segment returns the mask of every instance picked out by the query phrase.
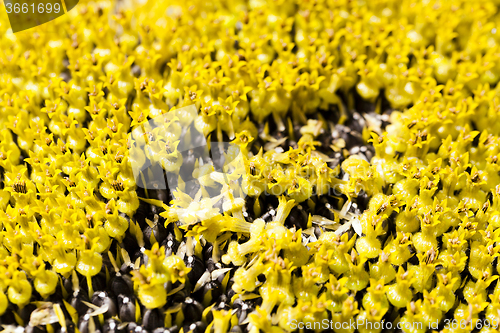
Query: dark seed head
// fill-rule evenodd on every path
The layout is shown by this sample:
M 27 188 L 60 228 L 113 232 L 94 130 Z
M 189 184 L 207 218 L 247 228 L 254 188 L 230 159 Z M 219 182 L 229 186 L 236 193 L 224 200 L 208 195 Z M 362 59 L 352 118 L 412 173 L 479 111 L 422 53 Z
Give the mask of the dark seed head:
M 132 299 L 127 296 L 123 295 L 119 295 L 118 297 L 119 311 L 119 317 L 122 322 L 131 322 L 135 321 L 135 314 L 136 310 L 135 303 Z
M 203 288 L 203 304 L 206 306 L 210 305 L 222 295 L 222 289 L 219 283 L 215 281 L 211 281 L 206 284 Z
M 78 312 L 79 316 L 82 316 L 87 312 L 88 308 L 82 301 L 90 302 L 89 301 L 88 296 L 83 292 L 80 290 L 73 293 L 73 296 L 70 302 L 70 305 Z
M 240 299 L 236 299 L 233 303 L 233 307 L 236 311 L 236 313 L 239 323 L 241 323 L 246 319 L 247 315 L 253 311 L 254 309 L 253 304 L 250 302 L 246 302 Z
M 211 272 L 218 268 L 216 265 L 216 263 L 213 259 L 212 256 L 205 261 L 208 271 Z
M 176 253 L 178 249 L 179 246 L 179 242 L 177 241 L 173 232 L 171 232 L 167 234 L 166 239 L 161 242 L 161 246 L 165 247 L 165 252 L 166 256 L 169 256 Z
M 151 234 L 153 234 L 156 241 L 160 243 L 164 241 L 167 236 L 167 232 L 164 226 L 160 222 L 151 227 L 148 225 L 144 230 L 144 239 L 148 241 L 152 240 L 151 239 Z
M 117 310 L 115 302 L 108 294 L 107 292 L 103 291 L 97 291 L 93 294 L 92 299 L 92 303 L 100 307 L 106 304 L 108 307 L 108 311 L 104 314 L 105 318 L 109 318 L 116 315 L 117 314 Z
M 129 323 L 127 329 L 127 333 L 148 333 L 148 332 L 144 327 L 139 325 L 135 323 Z
M 205 271 L 205 266 L 202 260 L 196 256 L 187 256 L 185 260 L 187 268 L 188 266 L 192 270 L 188 273 L 188 277 L 190 282 L 193 287 L 196 283 L 201 277 Z
M 126 275 L 124 276 L 120 274 L 122 273 L 117 273 L 111 280 L 111 291 L 116 295 L 120 294 L 124 294 L 128 295 L 133 294 L 133 284 L 130 277 Z
M 208 260 L 212 259 L 213 245 L 212 243 L 207 242 L 203 248 L 203 258 L 204 262 L 208 262 Z
M 202 305 L 197 301 L 189 297 L 187 297 L 184 301 L 182 305 L 182 309 L 185 319 L 191 321 L 189 322 L 193 322 L 201 320 L 203 311 L 204 309 Z
M 98 274 L 92 277 L 92 289 L 95 290 L 106 290 L 106 275 L 105 273 L 102 269 Z M 82 293 L 87 293 L 88 295 L 88 285 L 86 279 L 81 279 L 80 282 L 80 289 Z
M 162 316 L 159 309 L 149 309 L 145 312 L 143 320 L 143 324 L 146 329 L 150 331 L 155 329 L 163 325 Z
M 197 322 L 192 323 L 184 326 L 183 329 L 185 333 L 201 333 L 205 332 L 206 326 L 206 324 L 201 321 L 197 321 Z
M 308 216 L 307 212 L 299 205 L 300 206 L 295 206 L 291 211 L 285 222 L 285 224 L 290 226 L 291 227 L 295 226 L 297 228 L 295 229 L 300 229 L 304 230 L 307 228 Z
M 103 326 L 103 333 L 122 333 L 123 331 L 124 330 L 120 330 L 119 327 L 120 323 L 116 320 L 111 318 L 107 320 L 106 321 Z
M 89 321 L 93 321 L 96 328 L 96 333 L 98 328 L 99 329 L 100 329 L 100 325 L 99 320 L 90 316 L 90 314 L 95 310 L 91 309 L 88 309 L 86 314 L 80 317 L 80 322 L 79 320 L 78 328 L 81 333 L 89 333 Z

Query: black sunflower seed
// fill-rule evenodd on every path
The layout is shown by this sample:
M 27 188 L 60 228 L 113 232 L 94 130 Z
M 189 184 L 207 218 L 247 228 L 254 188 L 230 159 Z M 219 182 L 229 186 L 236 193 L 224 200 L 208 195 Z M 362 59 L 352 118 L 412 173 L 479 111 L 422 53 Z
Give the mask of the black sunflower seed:
M 119 317 L 121 321 L 126 322 L 131 322 L 135 321 L 135 317 L 136 309 L 135 303 L 132 299 L 127 296 L 123 295 L 119 295 L 118 297 Z
M 126 275 L 122 275 L 122 274 L 118 272 L 111 280 L 111 291 L 116 295 L 123 294 L 128 295 L 133 294 L 133 283 L 130 277 Z
M 195 322 L 201 320 L 203 311 L 204 309 L 202 305 L 197 301 L 189 297 L 187 297 L 182 304 L 182 309 L 185 319 L 190 322 Z
M 108 309 L 104 315 L 106 319 L 107 318 L 114 316 L 117 314 L 117 309 L 115 301 L 109 296 L 107 292 L 103 291 L 97 291 L 93 294 L 92 299 L 92 303 L 100 307 L 104 305 L 108 305 Z
M 191 268 L 191 270 L 188 274 L 188 277 L 190 282 L 193 287 L 196 283 L 198 281 L 205 271 L 205 266 L 202 260 L 196 256 L 187 256 L 185 260 L 187 268 Z
M 70 305 L 78 312 L 79 316 L 82 316 L 87 312 L 88 308 L 83 302 L 83 301 L 90 302 L 86 293 L 79 290 L 74 292 L 70 302 Z
M 185 333 L 204 333 L 206 328 L 206 324 L 201 321 L 197 321 L 197 322 L 192 323 L 184 326 L 183 329 Z
M 150 331 L 151 331 L 157 328 L 163 324 L 162 315 L 159 309 L 148 309 L 144 314 L 143 320 L 143 324 L 146 329 Z
M 114 319 L 110 318 L 111 319 L 107 319 L 104 324 L 102 329 L 103 333 L 121 333 L 125 331 L 123 329 L 119 329 L 120 327 L 120 322 Z

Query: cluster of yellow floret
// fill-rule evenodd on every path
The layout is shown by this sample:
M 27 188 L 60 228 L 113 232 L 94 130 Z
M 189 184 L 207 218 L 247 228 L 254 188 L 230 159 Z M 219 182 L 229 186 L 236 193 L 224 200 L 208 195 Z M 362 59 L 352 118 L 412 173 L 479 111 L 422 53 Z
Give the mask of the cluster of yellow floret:
M 34 300 L 45 299 L 63 287 L 62 278 L 85 277 L 92 293 L 92 277 L 109 268 L 102 262 L 111 262 L 115 268 L 130 259 L 121 242 L 128 233 L 144 248 L 144 239 L 134 215 L 143 202 L 163 205 L 166 223 L 175 223 L 177 235 L 200 254 L 200 244 L 214 243 L 213 258 L 230 269 L 224 282 L 232 278 L 233 299 L 261 299 L 261 303 L 241 324 L 230 310 L 211 308 L 213 321 L 205 323 L 221 333 L 235 325 L 246 325 L 249 332 L 290 332 L 293 320 L 311 324 L 325 319 L 340 322 L 363 319 L 359 332 L 381 332 L 366 323 L 385 321 L 414 323 L 404 327 L 403 332 L 424 332 L 434 323 L 450 317 L 467 324 L 466 328 L 446 328 L 445 332 L 466 332 L 483 320 L 500 323 L 500 285 L 497 267 L 500 216 L 499 136 L 500 132 L 500 35 L 496 1 L 238 1 L 195 1 L 149 1 L 145 3 L 81 2 L 75 10 L 53 22 L 15 35 L 9 32 L 7 18 L 0 19 L 0 162 L 3 184 L 0 195 L 0 313 L 17 312 Z M 182 226 L 172 208 L 179 202 L 140 201 L 131 163 L 142 163 L 129 154 L 131 129 L 167 112 L 193 104 L 200 112 L 195 127 L 207 137 L 233 141 L 243 151 L 246 171 L 241 188 L 254 202 L 251 208 L 238 201 L 219 217 Z M 349 119 L 359 97 L 382 109 L 383 99 L 393 110 L 386 130 L 369 124 L 362 137 L 373 144 L 376 153 L 371 162 L 355 155 L 334 166 L 330 155 L 317 151 L 317 136 L 331 130 L 322 114 L 338 112 L 339 124 Z M 146 264 L 136 263 L 132 272 L 136 296 L 146 309 L 163 308 L 190 271 L 181 256 L 167 255 L 152 236 Z M 306 230 L 292 228 L 285 222 L 292 209 L 301 204 L 310 212 Z M 336 196 L 340 207 L 330 207 L 334 221 L 314 214 L 317 196 Z M 268 195 L 280 198 L 270 223 L 259 217 L 265 212 L 259 203 Z M 367 210 L 358 216 L 348 209 L 362 190 L 371 197 Z M 247 208 L 258 218 L 247 222 Z M 172 314 L 165 312 L 165 324 L 172 324 Z M 351 328 L 333 328 L 337 332 L 354 332 Z M 296 137 L 293 126 L 299 124 L 301 137 Z M 270 128 L 284 135 L 276 139 Z M 16 315 L 18 325 L 27 325 Z M 485 326 L 480 332 L 495 332 Z M 75 313 L 66 301 L 67 312 Z M 322 234 L 314 235 L 318 225 Z

